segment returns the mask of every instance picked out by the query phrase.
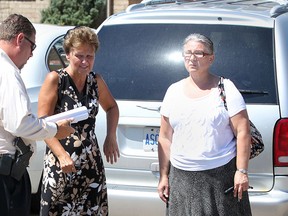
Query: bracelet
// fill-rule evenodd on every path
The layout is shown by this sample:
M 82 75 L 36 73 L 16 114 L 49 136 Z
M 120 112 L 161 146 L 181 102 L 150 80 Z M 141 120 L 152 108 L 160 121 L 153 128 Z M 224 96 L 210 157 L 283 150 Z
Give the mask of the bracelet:
M 244 169 L 239 169 L 235 170 L 238 171 L 244 174 L 248 174 L 248 170 Z

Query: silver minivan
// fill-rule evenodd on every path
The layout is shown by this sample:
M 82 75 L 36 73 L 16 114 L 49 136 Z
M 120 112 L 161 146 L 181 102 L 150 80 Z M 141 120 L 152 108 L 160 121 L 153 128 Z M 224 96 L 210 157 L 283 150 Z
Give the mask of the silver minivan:
M 95 61 L 95 70 L 102 74 L 120 107 L 120 119 L 118 129 L 118 138 L 121 155 L 119 163 L 111 165 L 106 164 L 106 169 L 109 187 L 109 198 L 112 216 L 126 216 L 165 215 L 165 206 L 159 199 L 157 192 L 159 169 L 157 157 L 157 140 L 160 122 L 160 116 L 159 111 L 163 97 L 169 85 L 187 76 L 181 53 L 183 39 L 191 33 L 202 33 L 211 38 L 215 47 L 215 61 L 211 70 L 214 73 L 231 79 L 241 92 L 246 102 L 250 118 L 261 132 L 265 143 L 265 149 L 263 153 L 250 161 L 249 170 L 250 184 L 254 187 L 249 192 L 253 215 L 266 216 L 288 216 L 288 118 L 288 41 L 288 1 L 282 1 L 283 6 L 275 1 L 255 0 L 200 0 L 196 1 L 146 0 L 139 4 L 129 6 L 126 11 L 109 17 L 97 30 L 101 45 Z M 104 118 L 98 119 L 99 139 L 104 140 L 102 134 Z
M 254 187 L 249 192 L 253 215 L 266 216 L 281 216 L 288 215 L 288 56 L 288 2 L 284 0 L 278 2 L 269 0 L 200 0 L 196 1 L 182 0 L 146 0 L 141 3 L 129 6 L 126 11 L 110 16 L 96 31 L 100 40 L 100 48 L 96 56 L 94 71 L 102 74 L 113 95 L 116 99 L 120 110 L 120 116 L 117 135 L 121 156 L 116 164 L 105 164 L 107 177 L 110 212 L 110 216 L 154 216 L 165 215 L 165 205 L 158 197 L 157 189 L 159 174 L 159 167 L 157 153 L 157 142 L 159 131 L 161 102 L 169 85 L 187 76 L 181 53 L 183 38 L 192 33 L 203 33 L 213 40 L 215 48 L 215 61 L 211 69 L 213 73 L 226 77 L 232 80 L 241 92 L 247 104 L 248 113 L 250 118 L 262 134 L 265 145 L 264 152 L 250 161 L 249 168 L 250 185 Z M 48 71 L 55 68 L 55 62 L 59 62 L 59 67 L 66 63 L 61 46 L 64 37 L 60 37 L 50 45 L 46 57 L 47 70 L 35 71 L 35 76 L 45 77 Z M 100 145 L 103 144 L 106 131 L 105 114 L 101 109 L 97 117 L 96 133 Z M 38 92 L 28 88 L 31 97 L 35 97 Z M 33 181 L 34 188 L 38 186 L 39 176 L 38 181 Z M 24 81 L 30 82 L 28 75 Z M 33 163 L 43 163 L 35 159 Z M 62 60 L 55 61 L 59 56 Z M 42 86 L 39 80 L 37 85 Z

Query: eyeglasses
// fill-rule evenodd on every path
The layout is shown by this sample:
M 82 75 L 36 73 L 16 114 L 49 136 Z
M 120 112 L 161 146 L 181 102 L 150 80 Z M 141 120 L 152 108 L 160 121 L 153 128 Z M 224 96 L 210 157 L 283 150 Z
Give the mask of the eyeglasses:
M 212 55 L 213 54 L 206 53 L 202 51 L 196 51 L 192 53 L 191 51 L 186 51 L 188 52 L 183 52 L 183 57 L 186 59 L 190 59 L 192 55 L 196 57 L 197 58 L 203 58 L 203 57 L 208 55 Z
M 35 50 L 36 46 L 36 44 L 27 37 L 25 35 L 24 37 L 29 43 L 30 41 L 31 47 L 31 51 L 33 52 Z

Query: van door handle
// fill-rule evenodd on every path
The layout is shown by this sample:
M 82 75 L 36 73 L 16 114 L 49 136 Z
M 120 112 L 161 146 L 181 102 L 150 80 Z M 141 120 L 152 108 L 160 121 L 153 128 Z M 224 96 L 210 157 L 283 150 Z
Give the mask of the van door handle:
M 153 163 L 152 162 L 150 166 L 150 170 L 151 170 L 153 175 L 156 176 L 157 180 L 158 179 L 160 178 L 159 167 L 159 163 L 157 162 Z
M 153 107 L 148 107 L 137 105 L 136 104 L 137 107 L 148 110 L 153 111 L 155 111 L 160 112 L 161 108 L 161 106 Z

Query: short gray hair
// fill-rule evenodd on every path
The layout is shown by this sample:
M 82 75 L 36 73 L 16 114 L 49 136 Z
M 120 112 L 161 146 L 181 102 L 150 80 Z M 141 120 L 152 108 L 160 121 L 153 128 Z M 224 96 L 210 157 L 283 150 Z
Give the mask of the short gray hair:
M 183 46 L 186 44 L 190 41 L 200 42 L 204 44 L 204 45 L 208 50 L 209 54 L 213 54 L 214 50 L 213 42 L 206 36 L 198 33 L 195 33 L 191 34 L 184 39 Z

